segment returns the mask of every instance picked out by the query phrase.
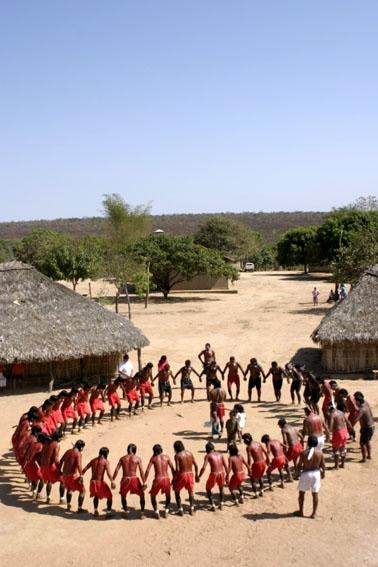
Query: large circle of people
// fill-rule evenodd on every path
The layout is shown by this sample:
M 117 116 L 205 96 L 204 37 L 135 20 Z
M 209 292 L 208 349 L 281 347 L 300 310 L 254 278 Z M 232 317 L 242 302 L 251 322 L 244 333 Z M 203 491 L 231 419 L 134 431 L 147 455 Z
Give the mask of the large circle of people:
M 83 476 L 91 470 L 90 495 L 93 500 L 94 516 L 99 516 L 99 500 L 106 499 L 106 516 L 113 516 L 113 491 L 117 476 L 121 471 L 120 492 L 123 515 L 128 518 L 128 494 L 139 496 L 142 518 L 145 513 L 145 494 L 151 472 L 154 476 L 149 492 L 155 518 L 167 517 L 171 510 L 171 489 L 174 493 L 178 515 L 184 515 L 181 492 L 184 488 L 188 493 L 190 515 L 195 511 L 194 488 L 208 467 L 210 472 L 205 485 L 211 511 L 216 511 L 213 489 L 217 485 L 219 493 L 217 508 L 222 509 L 224 502 L 224 488 L 228 486 L 233 504 L 240 505 L 244 500 L 243 484 L 249 476 L 254 497 L 264 496 L 264 474 L 268 490 L 273 490 L 273 471 L 278 471 L 280 488 L 284 488 L 284 471 L 288 482 L 299 479 L 298 515 L 303 517 L 305 491 L 312 492 L 312 517 L 316 516 L 321 478 L 325 475 L 323 449 L 326 442 L 331 442 L 335 469 L 344 468 L 348 438 L 356 440 L 355 425 L 360 422 L 361 463 L 371 458 L 371 439 L 374 432 L 374 419 L 369 405 L 361 392 L 350 393 L 335 382 L 316 377 L 301 364 L 287 363 L 283 368 L 273 360 L 267 374 L 255 358 L 251 358 L 244 370 L 232 355 L 223 369 L 217 364 L 215 353 L 208 342 L 198 356 L 202 366 L 201 372 L 197 372 L 189 359 L 174 375 L 166 355 L 160 358 L 155 376 L 152 363 L 147 364 L 136 374 L 128 355 L 124 356 L 116 379 L 110 383 L 84 384 L 51 396 L 39 407 L 31 407 L 21 418 L 12 437 L 13 452 L 29 484 L 34 499 L 41 499 L 45 488 L 47 504 L 51 501 L 52 484 L 59 484 L 59 501 L 71 512 L 73 492 L 78 492 L 78 513 L 86 512 L 83 507 L 85 492 Z M 128 402 L 128 415 L 138 414 L 138 409 L 152 409 L 153 387 L 157 380 L 160 405 L 172 403 L 172 382 L 180 381 L 180 400 L 182 404 L 187 390 L 190 394 L 190 401 L 194 402 L 195 390 L 192 378 L 193 374 L 206 384 L 207 398 L 210 404 L 211 441 L 206 442 L 204 460 L 200 470 L 194 455 L 179 440 L 174 443 L 174 460 L 164 453 L 160 444 L 155 444 L 146 470 L 137 454 L 137 446 L 131 442 L 112 473 L 108 459 L 109 449 L 102 446 L 97 457 L 83 466 L 82 458 L 85 442 L 80 439 L 60 457 L 59 442 L 69 431 L 74 434 L 103 422 L 106 409 L 105 404 L 109 404 L 111 421 L 121 419 L 121 397 Z M 279 403 L 284 380 L 289 383 L 292 404 L 305 402 L 303 425 L 299 431 L 281 417 L 277 422 L 283 439 L 279 440 L 264 434 L 259 442 L 249 433 L 244 433 L 247 412 L 239 400 L 241 381 L 248 381 L 248 402 L 253 402 L 253 390 L 260 403 L 262 385 L 271 376 L 275 399 Z M 217 451 L 213 440 L 227 438 L 227 461 L 223 452 Z M 227 393 L 230 400 L 236 401 L 225 422 Z M 157 500 L 159 492 L 165 495 L 164 510 L 160 513 Z M 246 459 L 239 451 L 237 442 L 243 442 L 246 448 Z M 226 377 L 227 392 L 222 385 Z

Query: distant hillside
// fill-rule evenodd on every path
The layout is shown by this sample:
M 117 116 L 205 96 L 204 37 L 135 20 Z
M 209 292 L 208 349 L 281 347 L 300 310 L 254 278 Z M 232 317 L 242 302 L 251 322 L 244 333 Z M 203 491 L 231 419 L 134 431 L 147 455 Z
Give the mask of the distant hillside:
M 221 215 L 238 222 L 260 233 L 268 243 L 274 243 L 278 241 L 282 233 L 291 228 L 300 226 L 321 225 L 327 213 L 321 212 L 289 212 L 259 213 L 245 212 L 243 213 L 222 213 Z M 79 236 L 90 235 L 103 235 L 105 231 L 105 220 L 101 217 L 92 217 L 92 218 L 27 221 L 0 223 L 0 239 L 21 239 L 35 229 L 40 228 Z M 210 218 L 214 214 L 174 214 L 168 215 L 152 216 L 152 222 L 153 230 L 159 228 L 169 233 L 185 235 L 195 233 L 201 223 Z

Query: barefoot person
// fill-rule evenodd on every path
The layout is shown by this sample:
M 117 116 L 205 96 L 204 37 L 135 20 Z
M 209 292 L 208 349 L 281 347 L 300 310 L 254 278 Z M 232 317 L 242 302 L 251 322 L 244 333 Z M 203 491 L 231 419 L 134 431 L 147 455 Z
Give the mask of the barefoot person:
M 122 384 L 123 382 L 122 378 L 118 378 L 107 387 L 107 394 L 108 400 L 110 407 L 110 411 L 111 421 L 120 419 L 121 401 L 118 393 L 118 389 L 122 388 Z
M 67 510 L 70 511 L 71 509 L 72 493 L 75 491 L 79 492 L 78 501 L 78 508 L 77 512 L 81 513 L 85 511 L 82 507 L 85 495 L 85 490 L 82 476 L 83 472 L 82 467 L 82 452 L 85 446 L 85 442 L 81 440 L 78 440 L 72 449 L 67 450 L 62 457 L 59 464 L 59 469 L 62 473 L 62 481 L 67 493 Z
M 206 367 L 208 367 L 211 363 L 216 361 L 216 358 L 214 350 L 211 347 L 210 343 L 206 343 L 204 349 L 198 354 L 198 358 L 202 364 L 205 372 L 206 374 Z
M 223 492 L 227 470 L 227 465 L 224 456 L 217 451 L 215 451 L 214 443 L 208 442 L 205 447 L 206 454 L 204 460 L 203 465 L 199 474 L 200 479 L 209 463 L 210 467 L 210 474 L 206 483 L 206 491 L 212 511 L 215 511 L 215 505 L 213 499 L 212 490 L 216 484 L 218 485 L 220 498 L 219 505 L 219 509 L 222 509 L 223 503 Z
M 332 434 L 332 438 L 331 440 L 334 459 L 334 469 L 344 468 L 347 450 L 346 446 L 348 438 L 348 431 L 354 430 L 343 412 L 339 409 L 334 407 L 332 403 L 328 406 L 329 418 L 329 429 Z
M 224 389 L 223 389 L 219 380 L 215 380 L 213 389 L 209 392 L 210 400 L 210 416 L 212 427 L 212 434 L 213 438 L 217 435 L 220 439 L 223 433 L 224 425 L 225 408 L 224 403 L 226 399 L 226 393 Z
M 276 361 L 273 361 L 270 368 L 263 381 L 265 383 L 268 377 L 272 374 L 272 380 L 275 397 L 277 402 L 279 402 L 281 398 L 281 393 L 283 382 L 283 377 L 286 376 L 284 369 L 280 367 Z
M 99 411 L 99 414 L 97 422 L 100 425 L 105 412 L 105 408 L 104 404 L 105 398 L 104 394 L 106 387 L 105 383 L 100 383 L 93 388 L 90 397 L 90 404 L 92 412 L 92 425 L 95 426 L 96 416 L 96 412 Z
M 176 385 L 176 381 L 170 368 L 170 364 L 166 364 L 161 370 L 159 370 L 157 374 L 152 381 L 152 386 L 157 378 L 158 380 L 158 386 L 160 402 L 160 405 L 162 408 L 164 397 L 168 395 L 168 400 L 167 405 L 170 406 L 172 397 L 172 387 L 170 381 L 172 377 L 174 385 Z
M 123 390 L 128 402 L 128 413 L 130 417 L 132 412 L 134 416 L 137 415 L 137 410 L 139 406 L 140 398 L 139 394 L 137 390 L 138 381 L 138 377 L 130 376 L 123 379 Z
M 231 400 L 233 400 L 232 391 L 232 385 L 235 384 L 236 388 L 236 395 L 235 399 L 239 401 L 240 385 L 240 377 L 239 370 L 242 376 L 245 373 L 240 365 L 236 360 L 234 356 L 231 356 L 228 363 L 226 364 L 222 373 L 223 377 L 226 372 L 228 372 L 227 379 L 227 387 L 229 395 Z
M 267 455 L 266 451 L 262 445 L 258 442 L 253 440 L 251 434 L 247 433 L 242 435 L 242 437 L 247 449 L 247 462 L 249 467 L 252 489 L 257 499 L 257 492 L 256 481 L 259 482 L 260 489 L 259 496 L 263 497 L 263 476 L 266 469 L 267 463 L 266 464 Z
M 192 516 L 194 512 L 194 482 L 198 482 L 198 466 L 192 453 L 186 450 L 182 442 L 177 440 L 173 445 L 175 453 L 175 460 L 176 470 L 173 482 L 173 486 L 179 515 L 183 516 L 183 511 L 180 493 L 182 489 L 187 489 L 189 500 L 189 512 Z M 194 467 L 195 474 L 192 472 Z
M 266 376 L 264 371 L 260 364 L 258 363 L 256 358 L 251 358 L 249 363 L 244 373 L 244 380 L 247 381 L 247 375 L 249 372 L 248 387 L 248 401 L 251 402 L 252 400 L 252 391 L 255 387 L 258 398 L 257 402 L 261 402 L 261 389 L 262 377 L 265 379 Z
M 148 409 L 152 409 L 151 407 L 153 396 L 153 392 L 152 383 L 153 377 L 152 373 L 153 363 L 149 362 L 144 367 L 138 375 L 139 381 L 139 388 L 141 399 L 141 407 L 143 411 L 146 397 L 148 397 Z
M 122 476 L 120 490 L 122 508 L 125 514 L 127 513 L 127 502 L 126 497 L 128 493 L 139 495 L 140 500 L 141 514 L 142 519 L 144 517 L 145 503 L 145 498 L 144 491 L 146 487 L 145 482 L 145 477 L 141 459 L 140 457 L 136 455 L 137 449 L 136 445 L 134 443 L 130 443 L 127 448 L 127 454 L 120 458 L 113 475 L 113 482 L 116 478 L 120 469 L 122 469 Z M 137 473 L 139 469 L 140 479 L 138 478 Z
M 104 480 L 105 472 L 111 483 L 111 489 L 115 488 L 115 485 L 112 479 L 112 476 L 108 459 L 109 449 L 106 447 L 102 447 L 99 452 L 99 456 L 91 460 L 85 467 L 82 472 L 83 476 L 87 470 L 91 469 L 90 493 L 90 497 L 93 498 L 94 510 L 94 516 L 99 516 L 98 506 L 100 499 L 106 499 L 107 503 L 107 516 L 112 515 L 112 502 L 113 500 L 112 493 L 108 485 Z
M 362 455 L 362 462 L 366 462 L 366 459 L 371 459 L 371 440 L 374 433 L 374 418 L 370 406 L 366 400 L 364 399 L 364 395 L 359 391 L 355 392 L 354 397 L 359 408 L 359 412 L 357 418 L 360 424 L 360 447 Z
M 263 443 L 266 447 L 267 461 L 268 467 L 267 472 L 267 476 L 270 490 L 273 490 L 272 483 L 272 479 L 271 475 L 274 470 L 278 469 L 279 474 L 280 478 L 280 488 L 284 488 L 284 481 L 283 474 L 282 470 L 285 469 L 288 475 L 288 478 L 291 482 L 291 477 L 286 457 L 284 453 L 284 446 L 279 440 L 275 439 L 270 439 L 269 434 L 264 434 L 261 439 L 261 443 Z M 272 460 L 270 457 L 272 454 Z
M 171 484 L 168 472 L 170 468 L 172 476 L 174 478 L 175 469 L 170 459 L 167 455 L 163 454 L 163 450 L 160 444 L 155 444 L 153 447 L 153 455 L 148 464 L 145 475 L 145 482 L 146 482 L 151 469 L 153 466 L 155 475 L 150 492 L 153 509 L 157 518 L 160 519 L 160 514 L 158 510 L 156 495 L 161 492 L 166 496 L 165 505 L 165 518 L 168 517 L 171 499 Z
M 218 374 L 219 373 L 222 380 L 224 379 L 223 374 L 221 369 L 218 364 L 214 361 L 207 366 L 206 367 L 206 383 L 207 397 L 210 402 L 210 393 L 212 388 L 216 386 L 214 385 L 219 381 Z
M 229 445 L 228 450 L 229 455 L 227 471 L 227 480 L 233 501 L 235 505 L 243 504 L 244 499 L 244 495 L 243 491 L 242 484 L 246 477 L 243 468 L 244 465 L 249 472 L 248 465 L 244 458 L 239 453 L 237 445 L 233 443 Z M 237 489 L 239 493 L 239 500 L 235 493 Z M 229 481 L 228 480 L 229 476 L 232 471 L 232 475 Z
M 191 379 L 191 373 L 193 373 L 200 377 L 199 373 L 191 366 L 191 361 L 186 359 L 184 366 L 174 375 L 175 380 L 180 373 L 181 375 L 180 381 L 181 399 L 181 403 L 183 403 L 185 390 L 191 390 L 191 402 L 195 401 L 194 400 L 195 389 L 193 383 Z
M 301 366 L 298 364 L 287 363 L 285 366 L 285 370 L 288 380 L 291 381 L 290 389 L 290 393 L 292 404 L 295 404 L 295 396 L 297 399 L 298 405 L 301 404 L 301 393 L 300 393 L 303 381 L 303 376 L 301 370 Z
M 59 489 L 60 503 L 63 503 L 64 493 L 64 487 L 61 474 L 58 468 L 59 466 L 59 452 L 60 448 L 59 444 L 62 437 L 62 431 L 55 431 L 51 437 L 45 437 L 40 457 L 40 463 L 42 480 L 46 485 L 46 503 L 50 503 L 50 497 L 53 484 L 59 481 L 60 485 Z
M 324 449 L 325 441 L 329 439 L 329 433 L 328 429 L 320 415 L 316 414 L 310 407 L 306 406 L 304 409 L 305 415 L 303 422 L 302 429 L 302 435 L 304 440 L 306 436 L 312 435 L 316 437 L 318 441 L 317 448 L 322 451 Z
M 305 491 L 312 491 L 313 510 L 312 511 L 311 518 L 315 518 L 318 506 L 318 495 L 320 488 L 321 481 L 325 476 L 325 468 L 324 459 L 322 451 L 317 448 L 318 440 L 316 436 L 310 435 L 308 439 L 308 447 L 301 454 L 299 459 L 298 470 L 300 475 L 298 487 L 299 493 L 298 501 L 299 505 L 299 511 L 295 514 L 302 517 L 304 516 L 304 507 Z
M 302 436 L 294 427 L 287 423 L 286 418 L 280 418 L 278 422 L 278 426 L 280 427 L 284 446 L 284 450 L 288 465 L 289 478 L 291 481 L 290 461 L 293 461 L 294 467 L 295 475 L 297 475 L 297 462 L 299 457 L 303 450 L 302 441 Z

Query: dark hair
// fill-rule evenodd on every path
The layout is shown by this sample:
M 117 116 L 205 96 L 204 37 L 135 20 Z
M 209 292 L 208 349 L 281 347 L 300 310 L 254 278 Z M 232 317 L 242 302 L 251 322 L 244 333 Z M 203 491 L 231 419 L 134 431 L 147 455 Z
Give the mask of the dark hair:
M 214 379 L 213 384 L 215 389 L 217 389 L 221 387 L 221 383 L 218 379 Z
M 40 426 L 36 425 L 31 428 L 31 433 L 33 436 L 37 436 L 42 430 Z
M 58 396 L 54 395 L 51 395 L 49 399 L 52 404 L 53 402 L 53 404 L 58 401 Z
M 127 448 L 127 454 L 136 454 L 137 448 L 137 447 L 134 443 L 130 443 Z
M 261 439 L 261 442 L 265 444 L 269 442 L 270 440 L 270 438 L 268 434 L 264 434 Z
M 63 435 L 62 431 L 58 430 L 54 430 L 56 431 L 52 433 L 51 438 L 54 441 L 60 441 L 62 439 Z
M 248 445 L 252 443 L 253 439 L 250 433 L 246 433 L 242 435 L 242 437 L 243 441 Z
M 102 447 L 99 451 L 99 456 L 102 456 L 107 459 L 109 453 L 109 449 L 106 447 Z
M 79 440 L 75 442 L 74 448 L 78 449 L 80 452 L 85 446 L 85 442 L 83 440 Z
M 318 443 L 318 438 L 314 435 L 309 435 L 308 440 L 308 446 L 311 448 L 317 447 Z
M 160 444 L 155 444 L 152 449 L 153 451 L 154 456 L 160 455 L 163 451 L 163 450 Z
M 230 455 L 230 456 L 234 456 L 238 455 L 238 448 L 236 444 L 234 443 L 230 443 L 228 447 L 228 451 Z
M 280 418 L 278 421 L 279 428 L 280 427 L 284 427 L 287 423 L 286 419 L 284 418 Z
M 184 449 L 185 451 L 184 443 L 183 445 L 182 441 L 179 440 L 175 442 L 173 446 L 176 453 L 183 451 Z
M 207 442 L 205 448 L 206 453 L 210 453 L 210 452 L 214 451 L 215 447 L 213 443 L 211 442 Z
M 44 443 L 48 442 L 46 441 L 51 441 L 51 438 L 46 434 L 42 432 L 40 432 L 37 437 L 37 441 L 43 444 Z

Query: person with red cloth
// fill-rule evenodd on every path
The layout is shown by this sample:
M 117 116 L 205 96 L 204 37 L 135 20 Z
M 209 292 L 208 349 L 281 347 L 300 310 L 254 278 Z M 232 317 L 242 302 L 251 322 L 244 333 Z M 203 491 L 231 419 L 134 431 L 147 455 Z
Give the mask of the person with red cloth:
M 288 464 L 292 460 L 294 465 L 295 476 L 297 476 L 297 462 L 303 450 L 303 438 L 301 434 L 292 426 L 288 424 L 285 418 L 280 418 L 278 422 L 278 426 L 280 427 L 282 435 L 284 447 L 284 451 Z M 290 466 L 288 466 L 289 480 L 290 482 L 292 479 Z
M 210 464 L 210 474 L 206 483 L 206 491 L 212 511 L 215 511 L 215 505 L 213 499 L 212 490 L 217 483 L 220 497 L 219 508 L 221 511 L 223 504 L 223 498 L 226 473 L 227 473 L 227 465 L 224 457 L 220 452 L 216 451 L 213 442 L 208 442 L 205 447 L 206 454 L 204 460 L 203 465 L 199 474 L 199 479 L 203 475 L 207 465 Z
M 171 461 L 167 455 L 163 454 L 163 450 L 160 444 L 155 444 L 153 447 L 153 455 L 148 464 L 145 475 L 145 481 L 146 483 L 151 468 L 153 467 L 155 475 L 150 492 L 151 497 L 151 501 L 156 517 L 160 520 L 160 514 L 158 509 L 156 497 L 159 492 L 164 493 L 166 498 L 165 503 L 165 518 L 168 517 L 171 498 L 171 485 L 168 473 L 168 469 L 170 469 L 173 477 L 174 476 L 175 470 Z
M 326 382 L 324 378 L 318 378 L 317 380 L 320 385 L 320 394 L 323 398 L 322 410 L 325 422 L 329 428 L 330 416 L 330 405 L 335 406 L 334 393 L 332 386 L 330 382 Z
M 13 434 L 11 439 L 13 451 L 16 459 L 20 465 L 20 447 L 30 435 L 30 428 L 38 422 L 39 416 L 38 409 L 36 406 L 32 406 L 26 413 L 22 415 L 16 428 Z
M 38 433 L 36 437 L 35 432 L 35 428 L 32 429 L 31 441 L 25 455 L 23 470 L 30 484 L 32 492 L 32 498 L 39 499 L 41 493 L 44 485 L 42 478 L 40 466 L 40 459 L 43 443 L 46 436 L 43 432 Z
M 121 467 L 122 469 L 122 477 L 120 487 L 121 502 L 124 513 L 127 514 L 127 502 L 126 497 L 128 493 L 139 495 L 141 510 L 141 518 L 144 518 L 145 500 L 144 491 L 146 487 L 145 482 L 145 477 L 141 459 L 139 456 L 136 456 L 137 448 L 134 443 L 130 443 L 127 448 L 127 454 L 120 458 L 113 475 L 113 480 L 114 482 Z M 137 473 L 138 469 L 141 479 L 138 478 Z
M 52 434 L 52 437 L 46 436 L 44 440 L 40 457 L 40 467 L 42 479 L 46 486 L 46 503 L 50 503 L 50 498 L 52 486 L 56 481 L 60 483 L 59 491 L 60 495 L 60 503 L 63 503 L 64 493 L 64 487 L 61 474 L 59 470 L 59 443 L 62 437 L 62 432 L 57 431 Z
M 263 477 L 267 464 L 266 465 L 267 453 L 263 446 L 258 442 L 253 440 L 251 434 L 247 433 L 242 435 L 242 438 L 247 448 L 247 461 L 250 472 L 250 477 L 253 491 L 257 499 L 257 490 L 255 481 L 259 480 L 260 491 L 258 496 L 263 497 Z
M 92 389 L 91 392 L 89 401 L 91 409 L 92 415 L 91 414 L 92 420 L 92 426 L 96 425 L 95 424 L 96 418 L 96 412 L 99 411 L 99 414 L 97 423 L 101 424 L 105 412 L 105 408 L 104 404 L 105 398 L 104 394 L 106 387 L 105 383 L 100 383 Z
M 144 367 L 141 372 L 137 373 L 137 376 L 139 380 L 139 388 L 141 399 L 141 406 L 142 410 L 144 409 L 145 401 L 146 396 L 148 396 L 148 409 L 152 409 L 151 405 L 153 397 L 153 392 L 152 383 L 153 377 L 152 372 L 153 364 L 149 361 Z
M 117 390 L 122 386 L 123 382 L 122 378 L 117 378 L 114 382 L 108 385 L 107 390 L 107 395 L 109 403 L 111 408 L 110 411 L 111 421 L 120 419 L 121 401 Z
M 83 472 L 82 465 L 82 452 L 85 446 L 85 442 L 82 440 L 77 440 L 73 448 L 66 451 L 60 460 L 58 469 L 62 472 L 63 485 L 67 492 L 67 511 L 71 511 L 72 492 L 76 491 L 79 492 L 78 501 L 78 508 L 77 513 L 87 512 L 82 507 L 85 496 L 85 489 L 82 476 Z
M 261 443 L 262 443 L 266 446 L 267 462 L 268 465 L 267 474 L 269 485 L 269 489 L 273 491 L 271 473 L 277 468 L 279 473 L 280 479 L 280 488 L 284 488 L 284 481 L 282 469 L 285 469 L 289 476 L 289 469 L 286 457 L 284 453 L 284 447 L 282 443 L 278 440 L 274 439 L 270 439 L 269 434 L 264 434 L 261 439 Z M 272 459 L 270 459 L 270 455 L 272 455 Z
M 186 489 L 188 493 L 190 509 L 189 510 L 190 515 L 193 515 L 194 511 L 194 481 L 199 482 L 198 471 L 198 466 L 192 453 L 186 450 L 182 442 L 183 441 L 176 441 L 173 445 L 175 453 L 175 460 L 176 470 L 172 484 L 178 509 L 179 516 L 183 516 L 183 511 L 180 493 L 182 489 Z M 195 476 L 193 473 L 193 466 L 195 471 Z
M 77 425 L 78 419 L 78 415 L 76 409 L 76 400 L 78 392 L 78 388 L 72 388 L 70 392 L 65 394 L 61 393 L 64 397 L 61 407 L 61 409 L 65 422 L 63 427 L 65 432 L 68 424 L 68 420 L 73 419 L 71 433 L 73 434 L 75 433 L 75 429 Z
M 236 387 L 236 395 L 235 399 L 239 401 L 240 385 L 240 376 L 239 371 L 244 377 L 244 372 L 241 366 L 236 360 L 234 356 L 231 356 L 228 363 L 227 362 L 222 373 L 222 377 L 228 370 L 227 383 L 227 387 L 229 395 L 231 400 L 233 400 L 232 391 L 231 387 L 234 383 Z
M 53 408 L 53 402 L 47 398 L 39 409 L 40 419 L 39 424 L 41 428 L 43 433 L 47 435 L 51 435 L 56 429 L 55 421 L 52 414 Z
M 85 383 L 79 390 L 77 395 L 76 406 L 77 412 L 79 416 L 78 429 L 79 433 L 82 427 L 86 429 L 92 413 L 91 408 L 89 402 L 89 397 L 92 389 L 89 383 Z
M 137 390 L 138 378 L 136 377 L 126 377 L 123 381 L 123 390 L 129 404 L 128 409 L 129 416 L 133 411 L 133 415 L 137 415 L 137 410 L 139 406 L 140 397 Z
M 329 414 L 329 429 L 332 435 L 331 441 L 334 458 L 334 469 L 344 468 L 347 450 L 346 445 L 349 437 L 348 432 L 354 432 L 353 428 L 342 410 L 343 405 L 339 405 L 337 409 L 331 403 L 328 408 Z
M 108 485 L 104 480 L 105 472 L 111 482 L 111 489 L 115 488 L 115 484 L 113 481 L 113 477 L 110 470 L 110 465 L 108 460 L 109 449 L 106 447 L 102 447 L 99 451 L 99 456 L 91 460 L 83 469 L 82 474 L 83 476 L 90 468 L 92 474 L 90 484 L 90 497 L 93 498 L 94 510 L 94 516 L 98 518 L 99 514 L 98 507 L 100 499 L 107 499 L 107 510 L 106 514 L 108 517 L 112 515 L 112 504 L 113 498 L 112 493 Z
M 243 457 L 239 453 L 236 443 L 231 443 L 228 448 L 229 457 L 228 461 L 227 474 L 226 480 L 228 483 L 232 498 L 235 505 L 243 503 L 244 499 L 244 495 L 242 486 L 242 482 L 245 480 L 246 476 L 242 467 L 245 466 L 249 473 L 249 468 L 247 463 Z M 237 497 L 234 490 L 238 490 L 239 494 L 239 500 Z M 231 472 L 233 473 L 229 481 L 228 480 L 229 476 Z
M 57 396 L 53 395 L 49 398 L 50 400 L 53 404 L 51 415 L 55 425 L 55 429 L 63 428 L 64 422 L 64 420 L 63 415 L 61 410 L 61 406 L 65 397 L 61 391 Z

